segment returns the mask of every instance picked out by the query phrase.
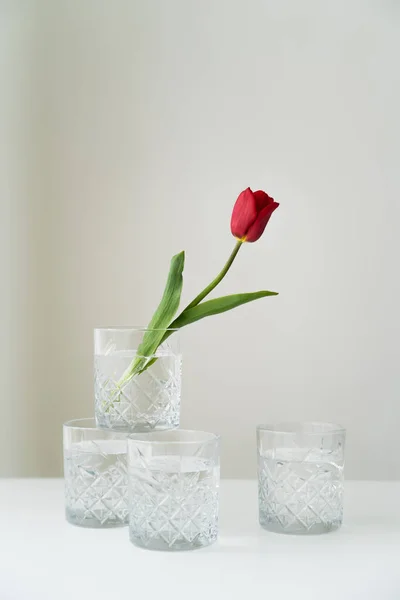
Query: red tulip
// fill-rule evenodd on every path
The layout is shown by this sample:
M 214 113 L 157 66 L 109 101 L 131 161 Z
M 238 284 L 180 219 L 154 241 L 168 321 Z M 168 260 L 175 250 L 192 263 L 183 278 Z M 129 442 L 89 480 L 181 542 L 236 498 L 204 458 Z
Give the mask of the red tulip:
M 238 197 L 233 210 L 231 221 L 231 230 L 233 235 L 241 241 L 254 242 L 260 238 L 273 212 L 280 204 L 261 190 L 253 192 L 250 188 L 246 188 Z

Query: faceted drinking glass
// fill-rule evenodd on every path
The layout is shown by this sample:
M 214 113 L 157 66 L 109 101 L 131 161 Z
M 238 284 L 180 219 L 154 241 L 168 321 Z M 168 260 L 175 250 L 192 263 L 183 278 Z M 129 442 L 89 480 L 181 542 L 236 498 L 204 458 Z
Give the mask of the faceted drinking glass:
M 130 435 L 128 441 L 129 518 L 130 538 L 133 544 L 152 550 L 189 550 L 210 545 L 217 540 L 218 526 L 220 464 L 220 439 L 216 434 L 187 430 L 169 431 Z
M 345 436 L 345 431 L 341 426 L 329 423 L 308 422 L 310 423 L 282 423 L 275 425 L 260 425 L 257 429 L 258 458 L 259 508 L 260 525 L 269 531 L 292 534 L 315 534 L 333 531 L 341 526 L 343 514 L 343 479 Z
M 181 356 L 179 348 L 179 337 L 176 330 L 167 330 L 167 339 L 159 347 L 154 355 L 144 357 L 136 356 L 144 337 L 149 330 L 142 328 L 110 328 L 106 329 L 95 329 L 94 338 L 95 412 L 97 426 L 122 431 L 139 432 L 168 429 L 179 427 L 180 415 L 181 381 Z M 151 363 L 142 373 L 136 373 L 131 379 L 127 378 L 132 362 L 136 359 L 141 366 Z
M 104 528 L 122 526 L 128 523 L 127 457 L 127 434 L 106 430 L 96 429 L 95 419 L 79 419 L 65 423 L 63 429 L 65 496 L 66 518 L 70 523 L 84 527 Z

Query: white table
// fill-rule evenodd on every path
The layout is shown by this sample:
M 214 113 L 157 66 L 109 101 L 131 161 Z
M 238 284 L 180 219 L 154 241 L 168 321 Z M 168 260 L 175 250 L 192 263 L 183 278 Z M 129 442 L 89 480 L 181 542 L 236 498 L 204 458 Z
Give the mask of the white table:
M 178 600 L 232 599 L 311 600 L 400 600 L 400 482 L 346 482 L 345 523 L 340 531 L 320 536 L 286 536 L 263 531 L 258 525 L 256 481 L 223 481 L 221 488 L 220 541 L 211 547 L 191 552 L 170 553 L 146 551 L 136 548 L 129 542 L 127 528 L 100 530 L 78 528 L 65 523 L 63 512 L 63 481 L 54 479 L 4 480 L 0 482 L 0 600 L 114 600 L 127 599 L 154 600 L 164 598 Z

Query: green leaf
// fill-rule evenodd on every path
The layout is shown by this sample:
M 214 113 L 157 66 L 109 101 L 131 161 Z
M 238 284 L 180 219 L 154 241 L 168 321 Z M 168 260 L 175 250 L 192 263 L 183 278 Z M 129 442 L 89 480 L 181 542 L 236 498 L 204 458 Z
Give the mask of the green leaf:
M 136 357 L 122 377 L 119 383 L 119 387 L 123 385 L 135 375 L 141 371 L 148 361 L 148 358 L 153 356 L 161 342 L 171 321 L 174 317 L 178 309 L 183 285 L 183 273 L 185 256 L 184 250 L 172 258 L 168 277 L 161 301 L 152 318 L 144 335 L 142 342 L 138 348 Z
M 236 294 L 222 297 L 203 302 L 194 307 L 186 309 L 170 326 L 172 328 L 180 328 L 190 324 L 206 317 L 218 314 L 225 312 L 252 301 L 265 297 L 279 295 L 275 292 L 267 291 L 258 291 L 260 292 Z
M 178 254 L 172 257 L 169 274 L 162 299 L 149 324 L 147 329 L 166 329 L 179 308 L 180 299 L 183 285 L 183 273 L 185 257 L 184 250 Z M 152 331 L 148 331 L 142 342 L 141 347 L 145 348 L 152 343 L 149 340 Z
M 200 303 L 194 307 L 185 309 L 178 317 L 177 319 L 170 324 L 169 329 L 178 329 L 209 316 L 219 314 L 228 311 L 241 305 L 268 296 L 275 296 L 279 293 L 268 291 L 258 291 L 260 292 L 237 294 L 218 298 Z M 158 359 L 154 357 L 151 361 L 142 364 L 137 372 L 142 373 Z M 164 342 L 172 333 L 172 331 L 166 331 L 160 343 Z

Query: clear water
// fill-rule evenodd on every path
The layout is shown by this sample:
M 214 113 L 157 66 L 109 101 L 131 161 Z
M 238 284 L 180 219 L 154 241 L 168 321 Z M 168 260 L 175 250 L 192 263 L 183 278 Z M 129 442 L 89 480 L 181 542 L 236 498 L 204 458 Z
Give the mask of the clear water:
M 133 543 L 147 548 L 161 550 L 185 550 L 209 545 L 216 540 L 218 529 L 218 510 L 219 468 L 211 461 L 200 458 L 173 456 L 150 457 L 143 465 L 131 465 L 129 473 L 130 497 L 130 536 Z
M 341 524 L 343 512 L 343 468 L 332 451 L 316 449 L 296 449 L 278 448 L 259 457 L 259 500 L 260 522 L 262 526 L 270 530 L 286 533 L 320 533 L 338 528 Z
M 71 445 L 71 449 L 64 451 L 65 498 L 66 502 L 66 512 L 67 520 L 74 524 L 87 527 L 113 527 L 127 524 L 128 520 L 127 462 L 126 447 L 126 440 L 99 440 L 97 441 L 85 441 Z
M 144 372 L 131 380 L 119 391 L 118 384 L 136 356 L 133 351 L 116 351 L 105 355 L 95 355 L 94 361 L 95 385 L 95 413 L 98 426 L 123 431 L 141 431 L 179 427 L 181 387 L 181 355 L 160 354 L 156 362 Z

